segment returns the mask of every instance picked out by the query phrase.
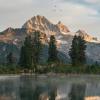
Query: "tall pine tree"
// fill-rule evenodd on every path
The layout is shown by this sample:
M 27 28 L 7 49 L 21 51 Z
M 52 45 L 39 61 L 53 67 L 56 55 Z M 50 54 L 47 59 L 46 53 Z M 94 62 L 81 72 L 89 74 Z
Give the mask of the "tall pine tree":
M 32 66 L 32 51 L 33 53 L 32 47 L 32 43 L 31 36 L 27 36 L 25 39 L 24 44 L 21 49 L 20 55 L 19 64 L 22 68 L 25 68 L 30 69 Z
M 25 39 L 24 44 L 21 49 L 20 57 L 19 61 L 19 65 L 23 67 L 23 68 L 32 69 L 33 69 L 35 73 L 37 70 L 37 65 L 39 61 L 40 52 L 41 48 L 40 33 L 39 31 L 35 31 L 32 35 L 27 36 Z
M 75 35 L 72 41 L 72 43 L 71 48 L 69 52 L 69 57 L 70 55 L 71 61 L 73 66 L 77 65 L 81 65 L 85 64 L 86 60 L 85 52 L 86 48 L 86 43 L 83 37 L 79 36 L 77 36 Z
M 49 62 L 56 62 L 58 60 L 57 53 L 58 53 L 56 45 L 56 40 L 54 36 L 55 35 L 51 35 L 49 45 L 48 56 L 49 54 L 48 61 Z
M 40 32 L 39 31 L 35 31 L 33 35 L 32 43 L 32 47 L 33 51 L 32 56 L 33 59 L 32 60 L 34 67 L 34 72 L 38 71 L 37 70 L 37 64 L 39 63 L 41 48 L 42 50 L 42 45 L 40 39 Z
M 15 62 L 15 60 L 12 52 L 10 52 L 7 56 L 7 65 L 13 65 Z
M 86 42 L 83 37 L 79 36 L 78 35 L 79 45 L 79 60 L 81 65 L 85 64 L 86 62 L 86 57 L 85 53 L 86 47 Z

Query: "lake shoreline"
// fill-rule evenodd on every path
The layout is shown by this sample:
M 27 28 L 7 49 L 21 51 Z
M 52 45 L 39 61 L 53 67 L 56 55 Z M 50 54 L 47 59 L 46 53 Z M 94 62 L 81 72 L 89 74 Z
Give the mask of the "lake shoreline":
M 19 74 L 0 74 L 0 77 L 5 76 L 3 77 L 8 77 L 6 76 L 11 77 L 16 77 L 25 76 L 29 76 L 42 77 L 100 77 L 100 75 L 98 74 L 69 74 L 57 73 L 59 74 L 54 73 L 40 74 L 35 74 L 31 73 L 33 74 L 29 73 L 23 73 Z

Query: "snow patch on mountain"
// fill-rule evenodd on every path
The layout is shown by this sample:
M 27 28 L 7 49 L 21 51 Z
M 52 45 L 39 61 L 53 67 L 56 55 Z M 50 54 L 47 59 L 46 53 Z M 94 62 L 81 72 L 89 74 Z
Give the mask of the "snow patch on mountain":
M 53 23 L 43 16 L 37 15 L 39 16 L 35 16 L 28 20 L 22 27 L 23 28 L 18 28 L 14 29 L 10 27 L 2 32 L 0 34 L 0 48 L 1 48 L 0 52 L 1 56 L 0 60 L 4 59 L 8 52 L 13 51 L 15 52 L 15 54 L 17 57 L 18 58 L 21 45 L 22 46 L 26 36 L 29 34 L 33 34 L 36 30 L 40 31 L 40 35 L 42 43 L 46 45 L 44 51 L 43 50 L 45 57 L 40 57 L 43 58 L 47 58 L 48 48 L 48 41 L 50 40 L 50 36 L 53 35 L 55 35 L 57 42 L 57 46 L 59 53 L 59 57 L 62 58 L 67 61 L 67 60 L 70 61 L 69 53 L 70 47 L 71 49 L 72 40 L 74 36 L 74 35 L 78 35 L 82 36 L 87 43 L 87 47 L 86 51 L 87 61 L 92 62 L 92 63 L 96 61 L 100 62 L 100 42 L 97 38 L 90 35 L 86 32 L 83 30 L 79 30 L 76 32 L 71 32 L 68 27 L 61 22 L 59 22 L 56 24 Z M 13 49 L 15 50 L 12 50 L 12 44 L 14 48 Z

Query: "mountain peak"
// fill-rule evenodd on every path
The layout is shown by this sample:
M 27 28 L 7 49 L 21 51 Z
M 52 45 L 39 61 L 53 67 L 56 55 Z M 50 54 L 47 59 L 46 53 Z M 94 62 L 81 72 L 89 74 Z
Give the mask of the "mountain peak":
M 69 32 L 70 32 L 70 31 L 67 26 L 65 26 L 60 20 L 57 25 L 62 33 L 65 34 Z
M 60 22 L 59 20 L 58 24 L 62 24 L 61 20 Z
M 14 29 L 12 27 L 8 27 L 5 31 L 10 32 L 12 32 Z
M 39 15 L 38 15 L 34 17 L 41 18 L 41 19 L 46 17 Z
M 86 36 L 91 36 L 87 34 L 84 30 L 80 29 L 75 33 L 78 35 L 83 37 Z
M 2 32 L 1 31 L 1 35 L 5 35 L 9 34 L 14 33 L 14 29 L 12 27 L 8 27 L 7 29 Z
M 43 17 L 45 16 L 38 15 L 33 17 L 29 20 L 33 21 L 34 20 L 39 22 L 40 21 L 47 18 Z
M 76 34 L 77 35 L 82 36 L 84 39 L 85 40 L 89 42 L 96 41 L 97 41 L 97 38 L 90 35 L 83 30 L 81 29 L 77 31 Z
M 86 33 L 84 30 L 80 29 L 75 33 Z
M 38 15 L 36 16 L 35 16 L 28 20 L 22 27 L 23 28 L 31 29 L 35 29 L 38 30 L 40 25 L 41 26 L 43 27 L 40 28 L 44 27 L 44 25 L 47 23 L 51 23 L 43 16 Z
M 62 24 L 60 20 L 57 24 L 54 24 L 48 20 L 48 19 L 43 16 L 38 15 L 33 17 L 25 23 L 22 27 L 23 28 L 25 28 L 29 30 L 31 29 L 34 30 L 38 30 L 44 33 L 46 33 L 47 36 L 51 36 L 49 35 L 53 34 L 55 35 L 65 33 L 69 32 L 69 30 L 63 23 Z

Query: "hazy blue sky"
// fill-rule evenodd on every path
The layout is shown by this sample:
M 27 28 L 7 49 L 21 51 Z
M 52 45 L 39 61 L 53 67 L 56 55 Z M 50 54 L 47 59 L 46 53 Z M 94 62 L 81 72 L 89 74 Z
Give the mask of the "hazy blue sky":
M 87 31 L 89 33 L 95 35 L 93 36 L 98 36 L 100 39 L 100 0 L 0 0 L 0 31 L 1 31 L 8 27 L 20 27 L 23 25 L 25 21 L 38 14 L 44 16 L 48 18 L 51 22 L 56 23 L 60 20 L 61 21 L 71 29 L 69 30 L 76 31 L 79 29 L 82 29 Z

